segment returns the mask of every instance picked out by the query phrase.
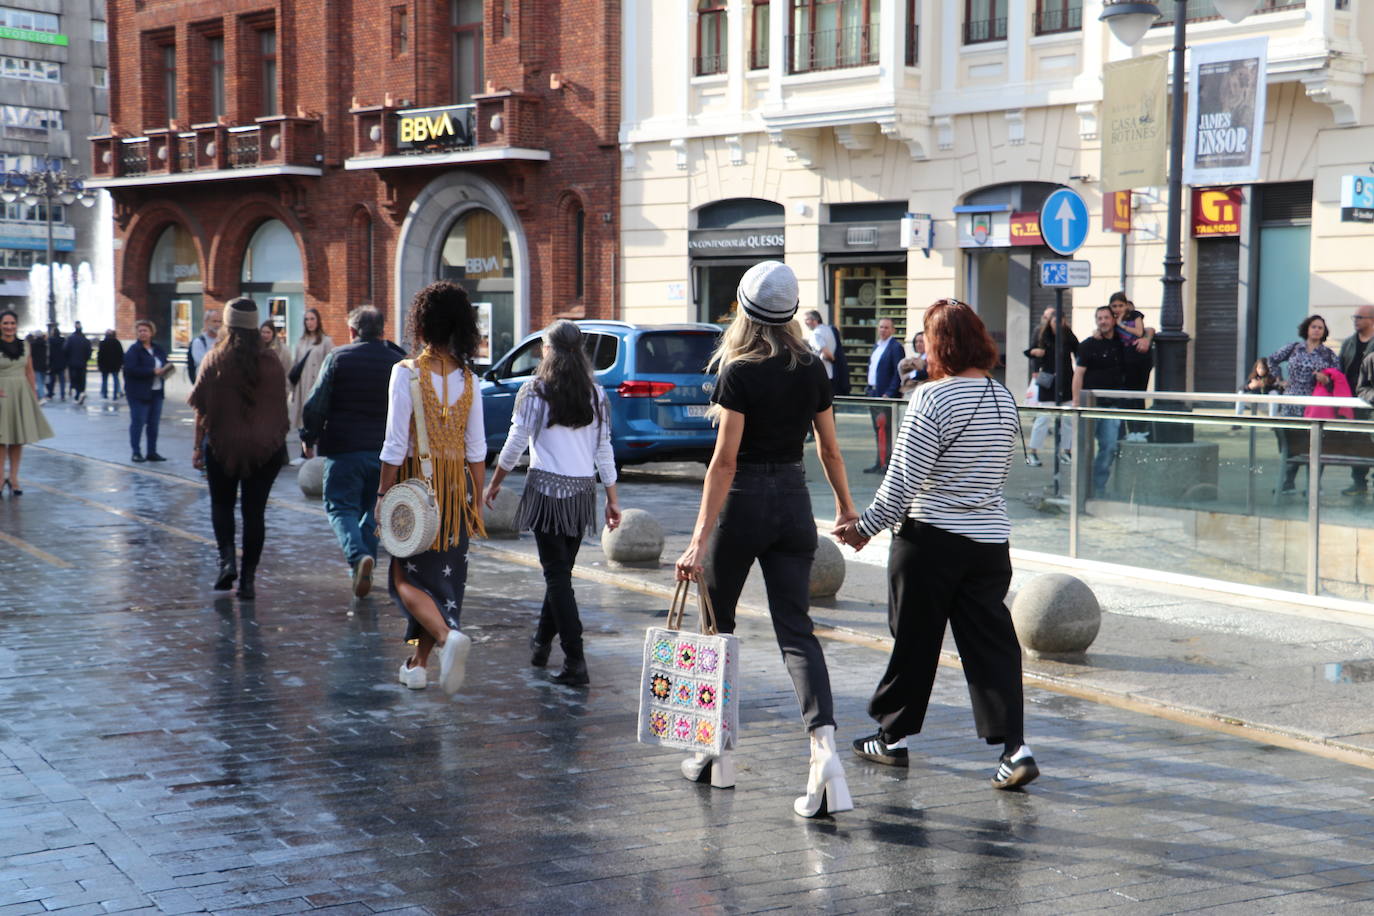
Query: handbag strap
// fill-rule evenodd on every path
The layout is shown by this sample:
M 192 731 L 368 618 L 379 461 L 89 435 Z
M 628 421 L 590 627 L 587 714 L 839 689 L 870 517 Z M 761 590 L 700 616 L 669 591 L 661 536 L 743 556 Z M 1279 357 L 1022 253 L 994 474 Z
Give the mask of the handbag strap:
M 697 587 L 698 601 L 700 613 L 700 632 L 705 635 L 718 635 L 718 631 L 713 606 L 702 575 L 698 572 L 694 577 Z
M 668 615 L 666 626 L 668 630 L 680 630 L 685 614 L 689 582 L 681 580 L 676 583 L 676 587 Z
M 414 371 L 410 383 L 412 402 L 412 411 L 416 428 L 416 453 L 426 482 L 433 489 L 433 464 L 429 441 L 420 381 L 421 370 L 417 361 L 407 361 Z

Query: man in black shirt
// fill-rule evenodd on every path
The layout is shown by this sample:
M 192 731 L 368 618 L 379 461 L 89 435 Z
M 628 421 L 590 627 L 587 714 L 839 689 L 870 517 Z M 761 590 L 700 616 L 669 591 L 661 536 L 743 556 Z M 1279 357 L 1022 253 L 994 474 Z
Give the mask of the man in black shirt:
M 1347 378 L 1352 392 L 1358 391 L 1360 369 L 1366 355 L 1374 350 L 1370 345 L 1374 338 L 1374 306 L 1362 305 L 1357 307 L 1352 317 L 1355 332 L 1342 343 L 1339 354 L 1340 366 Z M 1364 496 L 1367 492 L 1368 466 L 1351 466 L 1352 485 L 1341 492 L 1347 496 Z
M 1072 386 L 1073 405 L 1079 406 L 1081 393 L 1084 389 L 1123 389 L 1125 385 L 1125 358 L 1123 342 L 1116 332 L 1115 318 L 1109 306 L 1098 307 L 1095 316 L 1096 331 L 1093 335 L 1079 343 Z M 1120 419 L 1099 419 L 1093 421 L 1096 446 L 1096 454 L 1093 466 L 1093 492 L 1098 495 L 1104 494 L 1117 450 L 1121 423 Z M 1098 398 L 1096 406 L 1109 407 L 1120 406 L 1117 398 Z

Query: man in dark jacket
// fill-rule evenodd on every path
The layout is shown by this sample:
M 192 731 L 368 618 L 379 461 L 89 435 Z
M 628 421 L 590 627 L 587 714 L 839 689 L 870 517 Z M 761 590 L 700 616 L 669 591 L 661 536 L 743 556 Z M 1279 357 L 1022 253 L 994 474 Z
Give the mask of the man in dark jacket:
M 900 341 L 894 336 L 895 326 L 891 318 L 881 318 L 877 326 L 878 340 L 870 356 L 865 393 L 866 397 L 898 398 L 900 394 L 901 375 L 899 366 L 904 354 Z M 894 412 L 886 407 L 870 408 L 877 446 L 877 462 L 871 467 L 863 469 L 865 473 L 885 473 L 890 456 L 892 445 L 891 423 Z
M 48 342 L 45 334 L 41 331 L 36 331 L 29 335 L 30 350 L 32 357 L 32 363 L 35 375 L 35 389 L 40 398 L 46 399 L 46 378 L 48 367 Z
M 46 394 L 48 399 L 52 399 L 55 386 L 59 389 L 62 401 L 66 399 L 67 384 L 66 371 L 65 339 L 61 334 L 56 324 L 49 325 L 48 342 L 48 370 Z
M 85 335 L 80 322 L 77 321 L 72 335 L 68 338 L 65 352 L 70 383 L 74 401 L 79 404 L 84 403 L 88 364 L 93 350 L 91 343 Z
M 314 457 L 316 447 L 325 460 L 323 497 L 329 521 L 351 568 L 354 594 L 361 598 L 370 592 L 378 542 L 373 511 L 380 480 L 380 453 L 384 441 L 389 402 L 389 383 L 393 366 L 405 357 L 400 348 L 383 339 L 384 315 L 374 306 L 361 306 L 347 316 L 351 342 L 328 353 L 317 380 L 303 408 L 303 426 L 299 433 L 308 457 Z
M 121 379 L 124 355 L 124 351 L 114 329 L 108 329 L 97 350 L 97 365 L 102 377 L 102 399 L 109 397 L 109 383 L 113 379 L 113 397 L 117 400 L 122 396 Z

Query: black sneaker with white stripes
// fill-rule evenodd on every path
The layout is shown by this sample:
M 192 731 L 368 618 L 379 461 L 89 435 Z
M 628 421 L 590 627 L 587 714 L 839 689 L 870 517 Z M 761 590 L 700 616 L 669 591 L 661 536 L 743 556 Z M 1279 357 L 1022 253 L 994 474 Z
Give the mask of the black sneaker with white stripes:
M 867 737 L 854 740 L 852 746 L 855 753 L 862 758 L 875 762 L 892 766 L 907 767 L 909 763 L 907 747 L 899 745 L 889 745 L 884 742 L 880 732 Z
M 1023 786 L 1030 783 L 1038 777 L 1039 771 L 1033 756 L 1027 755 L 1013 761 L 1009 754 L 1003 753 L 1000 758 L 998 767 L 991 784 L 997 789 L 1011 789 Z

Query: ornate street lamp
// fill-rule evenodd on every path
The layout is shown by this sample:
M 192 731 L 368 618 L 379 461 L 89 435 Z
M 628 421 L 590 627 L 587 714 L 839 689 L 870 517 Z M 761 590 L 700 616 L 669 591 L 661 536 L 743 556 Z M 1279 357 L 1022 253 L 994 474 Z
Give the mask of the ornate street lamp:
M 21 201 L 31 207 L 43 202 L 47 232 L 48 322 L 50 326 L 57 324 L 55 289 L 53 277 L 54 255 L 52 207 L 55 200 L 67 206 L 77 202 L 89 209 L 96 201 L 95 192 L 84 188 L 84 178 L 73 175 L 62 169 L 53 167 L 53 162 L 47 162 L 44 168 L 26 172 L 16 170 L 5 173 L 0 181 L 0 199 L 7 203 Z
M 1183 331 L 1182 264 L 1181 242 L 1182 220 L 1182 167 L 1185 121 L 1184 94 L 1187 17 L 1187 0 L 1174 0 L 1170 129 L 1170 149 L 1168 171 L 1167 227 L 1160 329 L 1155 336 L 1157 354 L 1156 389 L 1163 391 L 1180 391 L 1186 389 L 1188 335 Z M 1108 0 L 1100 16 L 1119 40 L 1128 45 L 1135 45 L 1161 16 L 1158 4 L 1149 0 Z M 1260 0 L 1211 0 L 1218 13 L 1232 23 L 1240 22 L 1258 7 Z

